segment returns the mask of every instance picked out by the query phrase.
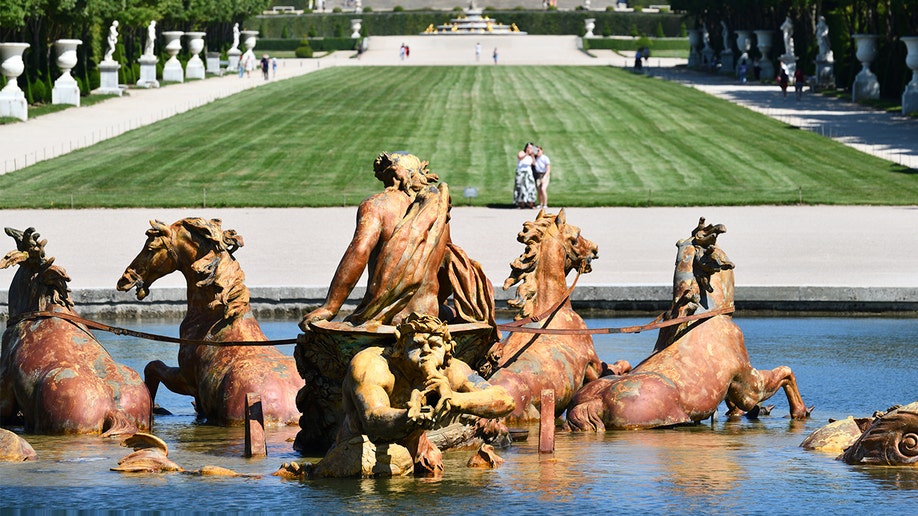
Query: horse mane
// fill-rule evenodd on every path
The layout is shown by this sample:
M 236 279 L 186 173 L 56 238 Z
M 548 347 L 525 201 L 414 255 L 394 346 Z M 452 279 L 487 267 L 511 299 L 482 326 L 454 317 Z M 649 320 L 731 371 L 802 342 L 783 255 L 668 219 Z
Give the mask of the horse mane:
M 244 245 L 243 238 L 233 230 L 222 230 L 220 219 L 187 218 L 181 224 L 193 234 L 202 238 L 212 248 L 201 258 L 190 266 L 199 275 L 195 285 L 200 288 L 211 287 L 215 292 L 215 298 L 209 305 L 209 309 L 218 309 L 222 306 L 225 320 L 240 316 L 249 310 L 250 294 L 244 283 L 245 276 L 233 254 L 238 248 Z
M 511 273 L 504 283 L 502 289 L 506 290 L 518 283 L 516 298 L 508 301 L 508 305 L 519 310 L 516 320 L 532 316 L 537 296 L 537 288 L 535 275 L 539 262 L 539 252 L 545 235 L 550 233 L 550 229 L 558 224 L 558 219 L 561 214 L 555 215 L 540 212 L 536 220 L 523 222 L 523 230 L 517 235 L 517 240 L 526 246 L 524 252 L 510 264 Z
M 9 305 L 18 307 L 20 313 L 31 310 L 44 311 L 55 305 L 71 310 L 74 306 L 67 283 L 71 280 L 62 267 L 53 265 L 54 259 L 46 257 L 44 248 L 48 240 L 39 240 L 40 236 L 32 226 L 21 232 L 12 228 L 6 228 L 5 232 L 17 242 L 17 250 L 9 253 L 0 261 L 0 269 L 15 265 L 20 265 L 9 293 Z
M 735 265 L 727 259 L 726 254 L 716 244 L 717 236 L 727 231 L 723 224 L 713 225 L 705 225 L 705 218 L 701 217 L 691 237 L 677 242 L 678 249 L 673 289 L 673 302 L 669 315 L 673 318 L 694 314 L 700 308 L 702 293 L 712 293 L 711 278 L 719 272 L 734 269 Z M 685 269 L 690 266 L 690 270 Z

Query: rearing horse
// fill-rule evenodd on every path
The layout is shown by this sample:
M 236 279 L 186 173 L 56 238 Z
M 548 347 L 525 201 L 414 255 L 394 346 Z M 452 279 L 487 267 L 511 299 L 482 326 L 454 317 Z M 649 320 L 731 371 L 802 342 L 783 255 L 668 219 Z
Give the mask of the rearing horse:
M 6 227 L 6 233 L 16 240 L 17 249 L 6 254 L 0 261 L 0 269 L 18 265 L 9 292 L 10 320 L 3 335 L 0 356 L 0 422 L 12 422 L 21 411 L 26 432 L 45 434 L 98 434 L 110 436 L 134 433 L 150 427 L 151 397 L 139 374 L 133 369 L 117 363 L 84 325 L 65 318 L 76 315 L 67 282 L 71 281 L 63 268 L 53 265 L 53 258 L 46 258 L 44 248 L 47 240 L 41 240 L 33 227 L 22 231 Z M 45 312 L 53 315 L 28 316 L 33 312 Z
M 136 256 L 117 283 L 118 290 L 125 291 L 135 287 L 137 299 L 144 299 L 153 281 L 179 270 L 187 281 L 187 313 L 180 327 L 180 337 L 189 340 L 220 342 L 261 341 L 267 340 L 251 311 L 248 288 L 244 284 L 244 275 L 233 254 L 244 242 L 234 230 L 222 230 L 220 219 L 185 218 L 168 226 L 158 221 L 152 221 L 143 250 Z M 190 342 L 180 344 L 177 367 L 169 367 L 161 361 L 150 362 L 144 369 L 145 381 L 154 399 L 160 382 L 175 393 L 194 396 L 197 414 L 212 424 L 239 424 L 245 421 L 246 393 L 260 393 L 265 424 L 297 424 L 300 415 L 295 403 L 296 392 L 303 386 L 292 357 L 285 356 L 272 346 L 203 345 Z
M 590 261 L 598 256 L 596 244 L 581 237 L 579 227 L 567 224 L 565 213 L 562 209 L 556 216 L 540 211 L 535 221 L 527 221 L 518 235 L 518 241 L 526 245 L 524 253 L 511 264 L 512 273 L 502 286 L 506 290 L 518 283 L 517 298 L 507 303 L 519 310 L 515 320 L 542 315 L 556 308 L 541 324 L 542 328 L 563 329 L 587 329 L 584 321 L 571 307 L 566 277 L 571 270 L 590 272 Z M 566 335 L 513 332 L 496 347 L 501 356 L 496 371 L 489 379 L 492 384 L 503 386 L 514 397 L 516 409 L 506 418 L 513 423 L 539 420 L 540 395 L 543 389 L 554 389 L 556 417 L 562 415 L 574 393 L 585 383 L 597 379 L 602 372 L 604 365 L 595 352 L 592 338 L 589 334 Z
M 728 406 L 728 416 L 735 417 L 752 410 L 783 387 L 789 402 L 791 417 L 804 420 L 812 410 L 804 405 L 794 375 L 788 366 L 780 366 L 770 371 L 754 369 L 750 363 L 742 332 L 732 319 L 734 284 L 733 265 L 716 243 L 717 236 L 727 231 L 723 225 L 705 225 L 703 217 L 689 239 L 679 240 L 674 279 L 674 302 L 663 319 L 669 320 L 689 315 L 711 312 L 711 317 L 661 328 L 653 353 L 626 375 L 601 378 L 584 386 L 575 396 L 568 413 L 568 422 L 573 430 L 595 430 L 661 427 L 700 421 L 712 416 L 722 400 Z

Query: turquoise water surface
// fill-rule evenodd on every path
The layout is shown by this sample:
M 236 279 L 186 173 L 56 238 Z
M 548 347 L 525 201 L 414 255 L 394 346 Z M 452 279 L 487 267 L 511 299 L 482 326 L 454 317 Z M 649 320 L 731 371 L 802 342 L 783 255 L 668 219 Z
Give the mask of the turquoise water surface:
M 755 421 L 728 422 L 722 417 L 694 426 L 671 429 L 580 434 L 558 432 L 554 454 L 538 454 L 537 427 L 530 427 L 530 439 L 498 453 L 507 460 L 499 470 L 470 470 L 464 466 L 472 451 L 446 452 L 443 479 L 332 480 L 293 482 L 270 476 L 283 462 L 302 459 L 290 447 L 297 428 L 269 431 L 269 457 L 248 460 L 242 457 L 243 428 L 215 428 L 195 423 L 191 398 L 160 389 L 157 402 L 176 415 L 158 417 L 152 430 L 170 446 L 170 458 L 189 471 L 208 465 L 224 466 L 259 478 L 207 478 L 180 474 L 130 475 L 109 471 L 129 451 L 116 440 L 87 437 L 25 436 L 40 455 L 37 462 L 0 465 L 0 513 L 31 509 L 64 510 L 349 513 L 517 514 L 534 513 L 655 513 L 793 514 L 831 511 L 837 514 L 868 512 L 918 514 L 918 468 L 848 466 L 829 455 L 802 450 L 798 445 L 811 432 L 833 418 L 870 416 L 874 411 L 918 400 L 918 372 L 915 367 L 918 320 L 883 318 L 739 318 L 753 366 L 766 370 L 785 364 L 794 369 L 805 404 L 817 406 L 812 419 L 802 422 L 787 419 L 788 405 L 781 391 L 769 402 L 777 405 L 771 415 Z M 98 335 L 115 358 L 141 371 L 148 360 L 161 359 L 173 366 L 176 362 L 176 345 L 102 334 Z M 624 358 L 636 365 L 652 348 L 657 332 L 595 337 L 599 356 L 609 362 Z M 289 338 L 299 333 L 295 322 L 262 321 L 269 338 Z M 177 335 L 177 321 L 138 324 L 112 323 L 147 332 Z M 626 326 L 648 322 L 642 318 L 590 319 L 590 327 Z

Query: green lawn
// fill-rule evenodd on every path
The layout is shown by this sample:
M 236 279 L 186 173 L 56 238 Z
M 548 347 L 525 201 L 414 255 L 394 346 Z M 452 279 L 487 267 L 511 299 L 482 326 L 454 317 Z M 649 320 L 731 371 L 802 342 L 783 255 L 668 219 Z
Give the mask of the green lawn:
M 510 204 L 516 153 L 527 140 L 542 144 L 552 160 L 551 205 L 560 206 L 732 205 L 806 203 L 819 204 L 914 204 L 918 196 L 918 176 L 914 172 L 683 86 L 613 68 L 597 67 L 499 67 L 338 67 L 266 85 L 58 158 L 0 177 L 0 208 L 27 207 L 175 207 L 206 206 L 312 206 L 353 205 L 381 187 L 372 172 L 372 161 L 380 151 L 408 150 L 430 161 L 430 169 L 453 187 L 454 203 L 467 204 L 461 193 L 467 185 L 479 189 L 474 205 Z

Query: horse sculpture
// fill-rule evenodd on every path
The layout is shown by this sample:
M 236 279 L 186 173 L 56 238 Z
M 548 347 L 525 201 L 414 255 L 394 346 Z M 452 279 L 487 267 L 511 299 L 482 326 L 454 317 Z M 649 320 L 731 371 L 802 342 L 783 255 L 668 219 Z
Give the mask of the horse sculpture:
M 187 313 L 180 327 L 180 338 L 195 342 L 182 342 L 178 355 L 178 367 L 170 367 L 160 361 L 149 362 L 144 371 L 145 381 L 154 399 L 160 382 L 175 393 L 194 396 L 197 414 L 212 424 L 227 425 L 245 422 L 246 393 L 260 393 L 265 424 L 297 424 L 299 416 L 294 399 L 303 382 L 297 373 L 294 359 L 267 345 L 218 345 L 222 342 L 250 342 L 267 340 L 251 311 L 248 288 L 244 284 L 244 275 L 233 254 L 244 242 L 234 230 L 222 230 L 220 219 L 185 218 L 168 226 L 158 221 L 152 221 L 143 250 L 136 256 L 117 283 L 118 290 L 126 291 L 136 287 L 136 298 L 143 299 L 153 281 L 179 270 L 187 281 Z M 202 344 L 198 341 L 214 341 L 215 345 Z
M 506 290 L 518 283 L 517 298 L 507 303 L 518 310 L 517 321 L 551 312 L 540 324 L 540 328 L 559 329 L 586 329 L 585 321 L 571 308 L 566 276 L 573 269 L 586 273 L 591 271 L 590 262 L 598 256 L 596 244 L 581 237 L 579 227 L 567 224 L 564 209 L 556 215 L 540 212 L 534 221 L 527 221 L 518 235 L 518 241 L 526 245 L 524 253 L 511 264 L 512 273 L 502 286 Z M 568 335 L 513 332 L 495 347 L 500 356 L 496 370 L 489 379 L 492 384 L 502 386 L 514 397 L 516 409 L 506 418 L 511 422 L 525 422 L 539 419 L 540 397 L 542 389 L 554 389 L 556 417 L 562 415 L 573 395 L 584 383 L 597 379 L 603 371 L 604 365 L 595 352 L 592 337 L 586 333 Z
M 45 243 L 33 227 L 22 231 L 6 227 L 6 233 L 16 241 L 17 249 L 6 254 L 0 261 L 0 269 L 18 265 L 9 292 L 9 321 L 3 336 L 0 357 L 0 423 L 18 422 L 18 413 L 27 432 L 45 434 L 98 434 L 109 436 L 133 433 L 150 427 L 151 397 L 139 374 L 134 370 L 116 362 L 83 324 L 66 319 L 76 317 L 67 284 L 70 280 L 63 268 L 53 265 L 53 258 L 45 258 Z
M 746 411 L 756 411 L 759 404 L 783 388 L 789 401 L 791 417 L 804 420 L 812 409 L 805 406 L 790 367 L 781 366 L 769 371 L 754 369 L 750 363 L 742 332 L 732 319 L 734 281 L 732 264 L 716 243 L 717 236 L 727 231 L 723 225 L 705 225 L 702 217 L 690 238 L 679 241 L 674 278 L 674 299 L 671 309 L 664 316 L 665 320 L 708 313 L 710 317 L 687 321 L 661 328 L 653 353 L 626 375 L 604 377 L 586 385 L 575 395 L 568 413 L 568 422 L 573 430 L 593 430 L 661 427 L 700 421 L 712 416 L 721 402 L 726 401 L 729 417 L 739 417 Z

